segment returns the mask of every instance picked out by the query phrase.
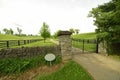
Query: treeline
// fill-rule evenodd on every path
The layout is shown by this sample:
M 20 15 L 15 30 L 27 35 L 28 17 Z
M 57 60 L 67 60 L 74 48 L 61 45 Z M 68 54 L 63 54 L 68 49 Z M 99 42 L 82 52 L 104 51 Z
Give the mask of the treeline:
M 79 34 L 80 30 L 78 29 L 70 28 L 69 31 L 73 34 L 71 35 L 78 34 Z M 58 37 L 58 33 L 62 30 L 59 30 L 57 31 L 53 34 L 54 39 L 55 38 L 57 38 Z
M 22 35 L 25 36 L 25 34 L 22 34 L 22 28 L 21 30 L 18 26 L 17 29 L 18 34 L 14 34 L 14 32 L 12 28 L 9 29 L 5 28 L 2 30 L 4 34 L 15 35 L 20 35 L 18 36 Z M 0 32 L 1 34 L 3 33 L 1 32 Z
M 18 36 L 38 36 L 36 35 L 30 34 L 26 35 L 28 34 L 23 34 L 22 32 L 22 28 L 21 30 L 18 26 L 16 29 L 18 33 L 15 33 L 13 29 L 12 28 L 8 29 L 9 28 L 4 28 L 4 29 L 0 31 L 0 34 L 5 34 Z

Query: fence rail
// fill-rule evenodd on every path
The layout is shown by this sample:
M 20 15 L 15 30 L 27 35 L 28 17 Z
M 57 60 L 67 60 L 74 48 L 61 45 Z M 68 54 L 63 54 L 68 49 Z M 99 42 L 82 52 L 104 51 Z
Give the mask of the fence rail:
M 42 41 L 44 39 L 32 39 L 30 40 L 0 40 L 0 49 L 5 48 L 9 48 L 13 46 L 19 46 L 31 43 L 39 41 Z
M 98 53 L 98 40 L 96 39 L 84 39 L 72 38 L 72 45 L 75 47 L 82 49 L 83 53 L 86 51 L 90 52 L 94 52 Z

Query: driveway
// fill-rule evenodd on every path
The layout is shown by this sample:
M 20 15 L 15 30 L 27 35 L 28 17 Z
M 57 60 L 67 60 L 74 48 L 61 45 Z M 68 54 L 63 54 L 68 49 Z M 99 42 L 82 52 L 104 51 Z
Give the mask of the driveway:
M 80 64 L 81 65 L 92 75 L 95 80 L 120 80 L 120 62 L 118 61 L 113 60 L 107 57 L 108 56 L 99 55 L 101 54 L 91 53 L 83 53 L 85 54 L 82 53 L 74 55 L 73 60 Z

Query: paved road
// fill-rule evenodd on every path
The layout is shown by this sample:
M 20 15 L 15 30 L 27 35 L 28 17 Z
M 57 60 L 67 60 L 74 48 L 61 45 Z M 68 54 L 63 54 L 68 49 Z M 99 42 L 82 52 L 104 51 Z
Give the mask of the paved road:
M 73 60 L 80 64 L 81 65 L 93 76 L 95 80 L 120 80 L 120 62 L 115 61 L 107 57 L 94 53 L 89 53 L 91 54 L 88 53 L 84 54 L 74 55 Z

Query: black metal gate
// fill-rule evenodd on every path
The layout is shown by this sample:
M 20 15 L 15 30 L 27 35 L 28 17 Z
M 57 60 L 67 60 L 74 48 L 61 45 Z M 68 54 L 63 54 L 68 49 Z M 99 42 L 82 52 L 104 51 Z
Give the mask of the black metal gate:
M 98 40 L 96 39 L 97 40 L 93 39 L 84 39 L 72 38 L 72 46 L 77 48 L 81 49 L 83 53 L 87 52 L 92 53 L 98 53 Z

